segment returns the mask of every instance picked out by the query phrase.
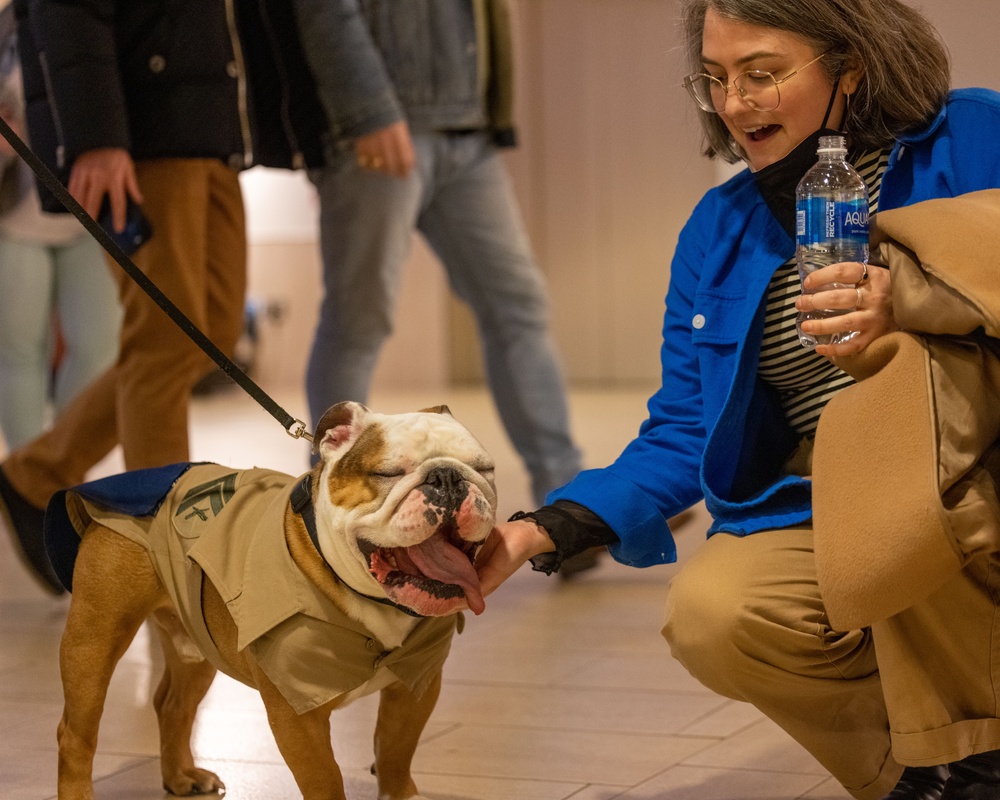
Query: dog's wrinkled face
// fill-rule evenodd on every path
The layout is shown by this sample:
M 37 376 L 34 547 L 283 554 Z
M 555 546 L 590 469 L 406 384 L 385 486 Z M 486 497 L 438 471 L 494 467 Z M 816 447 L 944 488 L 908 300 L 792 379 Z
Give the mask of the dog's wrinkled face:
M 444 407 L 413 413 L 390 415 L 374 413 L 358 403 L 340 403 L 329 410 L 317 426 L 315 447 L 323 459 L 316 492 L 317 524 L 321 549 L 342 579 L 362 594 L 381 594 L 423 616 L 442 616 L 467 607 L 480 614 L 485 606 L 473 562 L 477 549 L 494 527 L 496 505 L 493 461 L 477 440 Z

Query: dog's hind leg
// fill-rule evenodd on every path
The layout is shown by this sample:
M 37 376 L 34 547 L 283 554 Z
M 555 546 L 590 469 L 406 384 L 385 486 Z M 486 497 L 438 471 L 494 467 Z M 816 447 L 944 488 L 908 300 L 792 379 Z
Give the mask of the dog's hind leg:
M 401 681 L 382 688 L 375 733 L 375 761 L 374 770 L 378 783 L 378 800 L 420 800 L 415 784 L 411 776 L 411 763 L 422 732 L 436 704 L 441 688 L 441 674 L 439 671 L 425 690 L 419 694 L 412 692 Z
M 60 648 L 60 667 L 65 698 L 64 712 L 58 728 L 58 800 L 93 800 L 92 770 L 102 712 L 108 688 L 115 666 L 130 644 L 143 621 L 164 595 L 145 548 L 102 526 L 93 523 L 83 535 L 75 567 L 72 599 Z
M 175 795 L 181 796 L 225 791 L 224 785 L 216 773 L 196 767 L 191 749 L 191 740 L 197 709 L 212 683 L 216 673 L 215 667 L 203 657 L 185 630 L 173 607 L 159 607 L 153 614 L 165 658 L 165 669 L 154 697 L 154 707 L 158 717 L 161 757 L 161 770 L 164 789 Z

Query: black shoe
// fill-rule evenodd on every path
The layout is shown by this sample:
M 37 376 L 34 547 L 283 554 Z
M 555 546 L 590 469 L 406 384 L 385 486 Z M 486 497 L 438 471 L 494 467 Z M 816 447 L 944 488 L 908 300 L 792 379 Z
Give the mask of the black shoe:
M 561 580 L 568 580 L 581 573 L 595 568 L 601 555 L 606 551 L 606 547 L 593 547 L 579 553 L 563 560 L 557 573 Z
M 949 765 L 950 776 L 941 795 L 941 800 L 995 800 L 1000 797 L 1000 749 L 971 756 Z
M 19 558 L 35 579 L 47 591 L 55 595 L 63 594 L 65 589 L 53 570 L 45 549 L 43 538 L 44 510 L 33 505 L 13 487 L 0 466 L 0 513 L 9 532 Z
M 950 775 L 947 765 L 926 767 L 906 767 L 897 785 L 888 795 L 884 796 L 881 800 L 943 800 L 942 792 Z

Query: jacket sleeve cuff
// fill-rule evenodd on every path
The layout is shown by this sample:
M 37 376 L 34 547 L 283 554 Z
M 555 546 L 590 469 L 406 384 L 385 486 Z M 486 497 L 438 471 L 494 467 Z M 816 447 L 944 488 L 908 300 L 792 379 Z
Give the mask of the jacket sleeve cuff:
M 333 122 L 332 127 L 334 136 L 343 139 L 355 139 L 382 129 L 406 119 L 405 114 L 395 97 L 384 97 L 379 99 L 379 103 L 373 103 L 349 117 L 341 117 Z
M 621 541 L 610 548 L 611 555 L 620 563 L 637 567 L 676 562 L 676 547 L 664 514 L 649 496 L 630 481 L 609 469 L 584 470 L 571 482 L 549 494 L 545 500 L 550 504 L 558 500 L 566 500 L 583 505 L 605 522 Z

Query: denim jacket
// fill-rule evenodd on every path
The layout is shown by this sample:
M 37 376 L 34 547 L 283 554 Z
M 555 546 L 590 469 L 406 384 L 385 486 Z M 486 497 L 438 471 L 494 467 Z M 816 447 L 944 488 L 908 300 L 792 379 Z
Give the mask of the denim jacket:
M 405 119 L 414 132 L 477 129 L 491 129 L 498 144 L 513 144 L 512 119 L 512 62 L 508 0 L 295 0 L 303 45 L 314 74 L 334 138 L 348 141 Z

